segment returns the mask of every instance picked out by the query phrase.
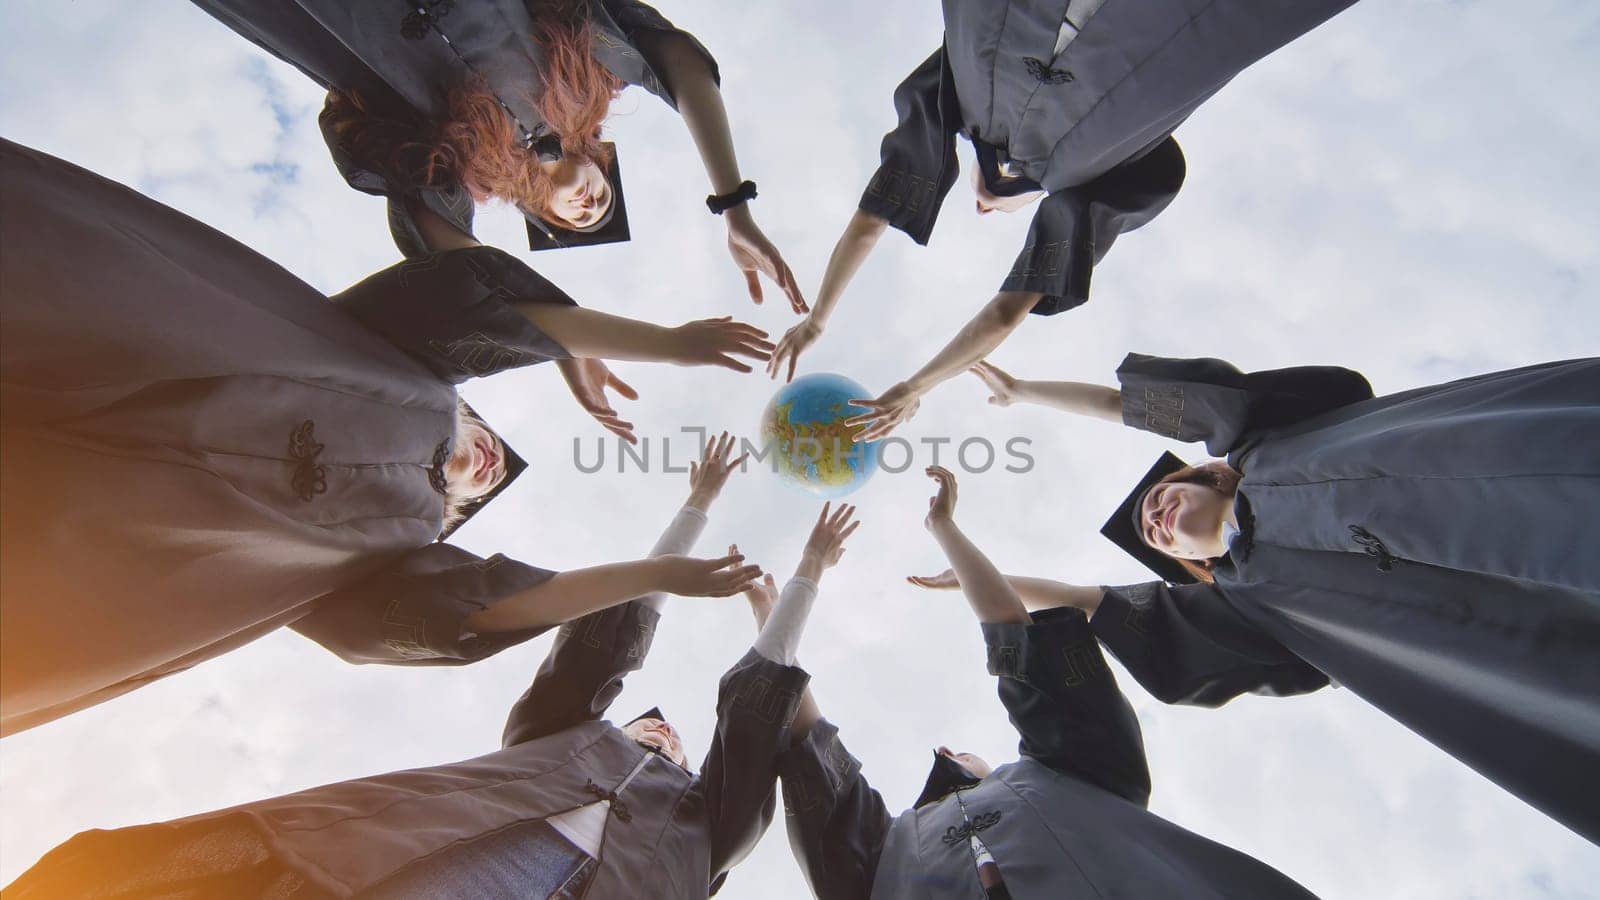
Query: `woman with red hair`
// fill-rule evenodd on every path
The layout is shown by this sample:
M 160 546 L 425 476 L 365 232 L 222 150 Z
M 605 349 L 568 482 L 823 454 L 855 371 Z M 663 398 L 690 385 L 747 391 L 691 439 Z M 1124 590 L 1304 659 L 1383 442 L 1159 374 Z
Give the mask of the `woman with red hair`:
M 679 111 L 698 149 L 711 184 L 710 208 L 727 221 L 729 249 L 757 304 L 762 298 L 758 272 L 778 283 L 797 313 L 808 309 L 791 271 L 748 211 L 756 185 L 742 179 L 720 91 L 717 64 L 700 42 L 639 0 L 441 0 L 383 4 L 304 0 L 194 0 L 198 6 L 272 54 L 295 66 L 331 91 L 321 122 L 336 163 L 353 188 L 388 197 L 391 231 L 407 257 L 446 247 L 439 242 L 471 238 L 474 205 L 495 198 L 515 205 L 526 215 L 531 250 L 625 241 L 629 234 L 613 146 L 601 140 L 601 128 L 615 96 L 629 84 L 642 86 Z M 429 212 L 443 222 L 422 223 Z
M 1095 633 L 1148 691 L 1165 702 L 1216 707 L 1245 692 L 1292 696 L 1340 683 L 1484 775 L 1593 842 L 1600 837 L 1600 609 L 1600 565 L 1595 526 L 1600 492 L 1600 358 L 1547 363 L 1376 397 L 1359 373 L 1334 367 L 1304 367 L 1247 374 L 1216 359 L 1162 359 L 1130 353 L 1118 370 L 1120 389 L 1080 383 L 1019 381 L 986 362 L 975 368 L 1000 406 L 1029 401 L 1125 424 L 1182 441 L 1203 441 L 1220 460 L 1190 467 L 1169 452 L 1150 470 L 1101 531 L 1163 579 L 1125 587 L 1077 587 L 1034 578 L 1012 582 L 1034 607 L 1071 605 L 1089 611 Z M 912 580 L 926 587 L 955 587 L 953 575 Z

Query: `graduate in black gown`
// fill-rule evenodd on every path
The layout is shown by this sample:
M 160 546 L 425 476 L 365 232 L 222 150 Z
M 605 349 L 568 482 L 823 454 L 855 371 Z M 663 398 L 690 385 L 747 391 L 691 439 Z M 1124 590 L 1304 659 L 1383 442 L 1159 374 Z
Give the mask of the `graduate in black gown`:
M 926 523 L 958 574 L 980 626 L 1000 698 L 1019 736 L 1019 760 L 995 767 L 976 755 L 939 748 L 925 787 L 912 808 L 893 816 L 831 724 L 819 717 L 808 691 L 796 721 L 811 721 L 803 738 L 779 759 L 791 845 L 814 893 L 824 900 L 946 900 L 1024 898 L 1219 898 L 1309 898 L 1311 893 L 1266 864 L 1180 827 L 1148 811 L 1151 784 L 1138 721 L 1107 666 L 1083 613 L 1075 609 L 1053 609 L 1029 615 L 1017 593 L 955 524 L 956 484 L 948 470 L 930 468 L 940 487 L 929 508 Z
M 1186 441 L 1202 441 L 1219 459 L 1193 467 L 1166 453 L 1106 524 L 1104 532 L 1163 579 L 1124 587 L 1080 587 L 1024 577 L 1012 582 L 1032 607 L 1071 605 L 1090 611 L 1093 631 L 1146 689 L 1163 701 L 1215 707 L 1244 692 L 1291 696 L 1338 683 L 1589 840 L 1600 838 L 1600 554 L 1595 553 L 1595 513 L 1600 497 L 1600 358 L 1553 362 L 1375 397 L 1362 375 L 1339 367 L 1303 367 L 1247 374 L 1216 359 L 1166 359 L 1130 354 L 1117 371 L 1120 389 L 1080 383 L 1019 381 L 989 364 L 979 368 L 999 404 L 1034 401 Z M 921 584 L 952 587 L 949 572 Z
M 456 386 L 469 379 L 572 355 L 741 366 L 732 354 L 765 358 L 756 330 L 709 320 L 669 329 L 577 307 L 560 289 L 502 251 L 477 246 L 428 254 L 376 273 L 330 298 L 229 237 L 117 184 L 35 151 L 0 141 L 0 461 L 0 733 L 10 734 L 118 695 L 290 626 L 353 662 L 431 665 L 473 663 L 572 617 L 666 585 L 658 576 L 642 589 L 629 578 L 652 571 L 640 561 L 557 573 L 495 555 L 485 560 L 440 540 L 520 471 L 518 459 L 488 424 L 463 411 Z M 549 509 L 553 522 L 573 513 Z
M 435 235 L 417 221 L 418 210 L 428 209 L 456 234 L 471 236 L 474 205 L 492 198 L 516 204 L 524 214 L 531 249 L 541 250 L 625 241 L 630 235 L 615 147 L 599 139 L 601 124 L 615 95 L 629 85 L 641 86 L 680 113 L 699 151 L 713 192 L 707 204 L 727 222 L 729 249 L 754 301 L 761 302 L 760 274 L 779 284 L 797 313 L 807 308 L 790 270 L 749 212 L 756 187 L 742 179 L 721 94 L 718 64 L 702 44 L 641 0 L 362 0 L 193 0 L 206 12 L 277 57 L 295 66 L 331 92 L 321 121 L 335 162 L 353 188 L 388 198 L 390 231 L 407 257 L 440 248 Z M 658 177 L 641 157 L 634 172 Z
M 1027 241 L 995 295 L 949 344 L 918 371 L 866 405 L 864 439 L 877 439 L 914 414 L 924 394 L 989 354 L 1031 314 L 1053 315 L 1086 302 L 1092 270 L 1120 234 L 1146 224 L 1170 203 L 1184 180 L 1184 160 L 1172 133 L 1195 109 L 1241 71 L 1352 4 L 1353 0 L 1193 0 L 1160 3 L 1109 0 L 943 0 L 944 42 L 894 92 L 898 125 L 883 138 L 879 165 L 833 252 L 811 313 L 782 338 L 767 368 L 792 379 L 798 355 L 818 339 L 843 292 L 887 226 L 901 230 L 919 244 L 927 244 L 943 201 L 957 178 L 957 135 L 971 142 L 977 160 L 971 176 L 979 213 L 1019 211 L 1037 202 Z
M 468 760 L 342 782 L 170 822 L 81 833 L 45 856 L 4 891 L 7 898 L 103 897 L 234 898 L 241 900 L 319 900 L 357 896 L 371 900 L 577 900 L 702 900 L 715 892 L 761 837 L 775 812 L 775 758 L 784 746 L 808 675 L 765 647 L 781 643 L 765 630 L 720 681 L 716 728 L 698 771 L 690 769 L 681 736 L 655 708 L 618 727 L 604 718 L 630 673 L 644 666 L 666 599 L 650 592 L 565 625 L 528 689 L 511 709 L 500 750 Z M 664 563 L 691 551 L 729 474 L 743 465 L 726 433 L 711 442 L 690 475 L 689 495 L 650 555 Z M 806 555 L 835 561 L 851 525 L 848 514 L 819 520 Z M 724 597 L 755 586 L 756 566 L 729 572 L 718 593 Z M 815 577 L 803 588 L 815 596 Z M 785 616 L 774 614 L 775 632 Z
M 216 19 L 331 90 L 320 122 L 335 164 L 352 188 L 387 198 L 388 224 L 398 247 L 408 257 L 475 244 L 472 226 L 475 205 L 494 198 L 514 204 L 525 214 L 530 249 L 543 250 L 625 241 L 630 235 L 619 162 L 612 144 L 599 140 L 601 122 L 617 90 L 638 84 L 680 112 L 702 158 L 714 192 L 707 203 L 727 221 L 729 249 L 757 303 L 762 296 L 758 274 L 780 285 L 797 313 L 807 308 L 793 275 L 749 212 L 755 184 L 742 180 L 712 56 L 700 43 L 640 0 L 428 0 L 424 2 L 317 0 L 193 0 Z M 599 359 L 577 355 L 556 362 L 577 400 L 603 427 L 636 444 L 632 425 L 617 412 L 608 389 L 631 401 L 638 395 Z M 657 176 L 640 157 L 635 174 Z

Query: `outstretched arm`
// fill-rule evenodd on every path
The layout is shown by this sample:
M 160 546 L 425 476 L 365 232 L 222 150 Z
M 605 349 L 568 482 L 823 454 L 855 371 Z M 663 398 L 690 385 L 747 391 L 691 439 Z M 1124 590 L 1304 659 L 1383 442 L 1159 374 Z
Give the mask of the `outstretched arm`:
M 820 337 L 847 286 L 875 247 L 888 224 L 887 219 L 858 208 L 852 215 L 830 256 L 813 308 L 807 317 L 789 329 L 779 342 L 767 366 L 767 373 L 775 379 L 787 363 L 786 381 L 792 381 L 799 356 Z
M 866 427 L 856 440 L 876 440 L 885 437 L 899 424 L 910 419 L 919 407 L 921 397 L 938 385 L 971 367 L 999 346 L 1024 320 L 1042 295 L 1029 292 L 1002 292 L 995 295 L 957 334 L 943 349 L 908 380 L 895 385 L 878 398 L 852 401 L 870 410 L 865 414 L 847 420 L 847 424 L 860 424 Z
M 1102 587 L 1073 585 L 1048 579 L 1024 576 L 1004 575 L 1005 579 L 1030 613 L 1059 608 L 1077 608 L 1092 617 L 1098 608 L 1105 592 Z M 953 569 L 947 569 L 935 576 L 909 576 L 906 581 L 921 587 L 937 590 L 961 590 L 962 584 Z
M 725 106 L 711 63 L 687 35 L 674 31 L 650 31 L 637 38 L 667 86 L 702 159 L 714 194 L 727 194 L 739 189 L 742 179 Z M 768 277 L 783 290 L 796 313 L 806 312 L 807 304 L 787 263 L 757 225 L 747 202 L 726 211 L 724 217 L 728 230 L 729 248 L 737 266 L 744 272 L 752 300 L 759 304 L 763 299 L 758 274 Z
M 1102 385 L 1061 381 L 1029 381 L 1017 379 L 988 361 L 980 361 L 968 370 L 978 377 L 991 391 L 990 404 L 1004 407 L 1019 403 L 1031 403 L 1050 407 L 1075 414 L 1122 424 L 1122 400 L 1120 390 Z
M 716 365 L 742 372 L 752 372 L 751 367 L 736 360 L 735 355 L 762 361 L 767 360 L 773 347 L 762 330 L 724 317 L 694 321 L 670 328 L 580 307 L 530 303 L 514 304 L 521 313 L 574 356 L 604 359 L 667 362 L 684 366 Z
M 1030 619 L 1021 597 L 994 565 L 955 525 L 956 485 L 954 475 L 942 467 L 929 467 L 926 471 L 939 485 L 937 494 L 930 501 L 925 523 L 945 553 L 974 612 L 981 623 L 1028 623 Z

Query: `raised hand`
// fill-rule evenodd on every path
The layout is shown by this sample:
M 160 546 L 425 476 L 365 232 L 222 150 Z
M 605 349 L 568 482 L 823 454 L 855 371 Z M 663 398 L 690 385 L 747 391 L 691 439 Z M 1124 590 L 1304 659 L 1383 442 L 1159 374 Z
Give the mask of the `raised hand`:
M 1003 370 L 986 361 L 980 361 L 967 370 L 977 376 L 989 389 L 992 395 L 988 400 L 989 404 L 1006 407 L 1020 400 L 1017 389 L 1018 381 Z
M 751 367 L 735 360 L 734 355 L 764 361 L 769 359 L 774 345 L 766 340 L 767 333 L 750 325 L 733 321 L 729 316 L 716 318 L 693 321 L 670 329 L 673 345 L 669 360 L 683 366 L 716 365 L 747 373 L 752 371 Z
M 905 382 L 898 383 L 876 399 L 852 399 L 849 403 L 866 408 L 869 412 L 846 420 L 845 425 L 864 425 L 864 429 L 854 438 L 858 442 L 877 440 L 887 436 L 899 424 L 912 418 L 920 407 L 920 393 Z
M 755 620 L 756 627 L 758 631 L 765 625 L 778 599 L 778 588 L 771 573 L 765 575 L 758 581 L 753 582 L 744 592 Z M 730 554 L 738 554 L 737 545 L 730 545 L 729 550 Z
M 929 576 L 908 576 L 906 580 L 913 585 L 933 590 L 955 590 L 960 588 L 960 582 L 952 569 L 947 569 L 937 575 Z
M 938 466 L 930 466 L 924 472 L 938 483 L 938 492 L 929 502 L 929 510 L 925 519 L 925 526 L 931 530 L 941 523 L 952 523 L 957 499 L 957 485 L 955 477 L 948 469 Z
M 755 222 L 746 205 L 727 210 L 725 217 L 728 230 L 728 247 L 737 267 L 744 273 L 748 290 L 753 301 L 758 305 L 764 301 L 759 275 L 765 275 L 783 290 L 795 313 L 806 313 L 809 308 L 793 274 L 779 252 Z
M 661 590 L 681 596 L 726 597 L 746 591 L 762 574 L 759 566 L 743 565 L 744 557 L 739 553 L 716 559 L 701 559 L 678 555 L 669 555 L 652 558 L 651 563 L 658 567 Z
M 606 429 L 632 444 L 637 444 L 632 423 L 621 419 L 605 395 L 606 389 L 612 389 L 625 399 L 634 400 L 638 398 L 637 392 L 613 373 L 601 358 L 569 358 L 560 360 L 557 364 L 573 395 L 585 410 Z
M 799 355 L 812 345 L 822 335 L 823 327 L 810 315 L 790 328 L 780 340 L 767 363 L 766 370 L 770 377 L 776 378 L 787 361 L 786 383 L 793 380 Z
M 844 541 L 859 527 L 859 520 L 852 521 L 856 507 L 845 503 L 830 515 L 831 502 L 825 504 L 803 550 L 802 567 L 813 562 L 818 572 L 836 565 L 844 551 Z
M 717 437 L 708 440 L 701 461 L 690 465 L 689 477 L 691 489 L 687 504 L 703 511 L 707 511 L 711 503 L 717 498 L 731 473 L 741 468 L 748 456 L 748 452 L 735 459 L 730 459 L 736 440 L 725 430 Z

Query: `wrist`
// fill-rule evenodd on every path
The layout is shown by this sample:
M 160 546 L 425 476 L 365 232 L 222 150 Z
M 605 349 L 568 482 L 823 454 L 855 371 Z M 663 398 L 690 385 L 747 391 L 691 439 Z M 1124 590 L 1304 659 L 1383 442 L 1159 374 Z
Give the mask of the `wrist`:
M 697 489 L 691 491 L 685 501 L 684 506 L 698 512 L 703 516 L 707 514 L 711 506 L 720 494 L 719 490 Z
M 825 569 L 821 556 L 811 552 L 805 552 L 802 556 L 793 577 L 807 579 L 814 583 L 819 582 Z

